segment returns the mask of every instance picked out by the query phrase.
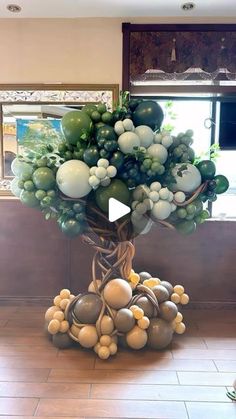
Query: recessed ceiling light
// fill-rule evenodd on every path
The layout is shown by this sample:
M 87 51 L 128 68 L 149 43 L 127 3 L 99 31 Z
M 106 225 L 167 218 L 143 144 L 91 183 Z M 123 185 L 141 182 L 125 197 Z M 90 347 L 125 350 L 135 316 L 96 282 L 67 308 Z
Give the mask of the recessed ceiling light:
M 22 10 L 20 6 L 16 4 L 11 4 L 7 5 L 7 10 L 13 13 L 18 13 L 22 11 L 20 10 Z
M 185 11 L 190 11 L 194 9 L 195 7 L 195 3 L 191 2 L 187 2 L 183 4 L 182 4 L 181 8 Z

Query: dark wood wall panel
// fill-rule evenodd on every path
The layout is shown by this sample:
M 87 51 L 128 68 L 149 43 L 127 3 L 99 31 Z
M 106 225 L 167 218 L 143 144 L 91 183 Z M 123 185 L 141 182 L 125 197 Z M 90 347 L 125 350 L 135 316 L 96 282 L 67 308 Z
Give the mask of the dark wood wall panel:
M 80 238 L 69 240 L 61 234 L 55 222 L 45 222 L 41 213 L 23 206 L 18 201 L 1 200 L 0 205 L 0 297 L 45 297 L 55 295 L 62 287 L 69 287 L 74 292 L 85 291 L 91 278 L 91 262 L 93 251 L 88 245 L 81 243 Z M 236 302 L 236 266 L 234 259 L 236 252 L 236 222 L 215 222 L 211 221 L 202 226 L 193 236 L 183 237 L 172 231 L 156 227 L 146 236 L 140 236 L 136 241 L 136 253 L 134 265 L 137 270 L 148 270 L 154 275 L 171 282 L 184 284 L 193 301 L 208 302 Z

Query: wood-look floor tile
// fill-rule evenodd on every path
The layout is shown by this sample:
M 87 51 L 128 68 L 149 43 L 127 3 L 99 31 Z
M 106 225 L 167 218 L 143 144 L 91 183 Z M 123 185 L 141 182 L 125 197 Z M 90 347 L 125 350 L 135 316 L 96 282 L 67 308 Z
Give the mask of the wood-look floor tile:
M 90 389 L 90 384 L 57 383 L 33 383 L 9 382 L 7 383 L 0 383 L 0 396 L 5 397 L 40 398 L 80 398 L 84 399 L 88 398 Z
M 125 400 L 116 401 L 112 400 L 76 400 L 72 399 L 62 400 L 44 399 L 39 402 L 36 414 L 36 416 L 45 416 L 50 415 L 59 416 L 72 416 L 81 415 L 89 418 L 94 417 L 94 413 L 98 418 L 137 418 L 135 419 L 142 418 L 181 419 L 187 419 L 187 415 L 184 403 L 180 402 L 147 401 L 136 401 L 136 402 Z
M 217 360 L 221 359 L 230 360 L 235 360 L 236 358 L 236 350 L 228 350 L 206 349 L 176 349 L 174 350 L 173 351 L 173 357 L 176 359 L 209 359 Z
M 217 360 L 216 359 L 215 364 L 217 368 L 220 372 L 234 372 L 235 374 L 235 379 L 236 377 L 236 359 L 235 361 L 221 360 Z
M 235 379 L 235 373 L 222 373 L 202 372 L 177 372 L 180 384 L 186 385 L 215 386 L 227 386 L 232 385 L 232 384 Z
M 42 354 L 39 352 L 38 354 L 34 355 L 29 354 L 20 356 L 9 356 L 11 357 L 4 356 L 0 356 L 0 368 L 22 368 L 23 365 L 25 369 L 32 368 L 57 368 L 80 369 L 93 369 L 95 360 L 95 354 L 91 352 L 92 353 L 87 353 L 87 356 L 80 356 L 79 351 L 77 357 L 73 357 L 65 359 L 61 359 L 53 354 L 52 355 Z
M 3 356 L 23 356 L 27 354 L 44 353 L 45 350 L 48 355 L 52 355 L 56 356 L 58 352 L 58 349 L 51 344 L 47 347 L 42 346 L 14 345 L 0 345 L 0 357 Z
M 36 328 L 39 330 L 37 331 L 43 330 L 44 324 L 44 316 L 37 318 L 39 317 L 30 318 L 32 317 L 20 318 L 12 319 L 8 320 L 7 324 L 6 326 L 10 328 L 17 328 L 21 327 L 28 328 Z
M 209 338 L 204 338 L 204 340 L 208 349 L 227 349 L 225 350 L 232 349 L 236 349 L 236 330 L 235 332 L 235 337 L 229 338 L 213 338 L 207 337 Z
M 29 399 L 21 398 L 0 398 L 0 415 L 34 415 L 34 413 L 38 403 L 38 400 L 33 398 Z
M 225 387 L 196 386 L 166 385 L 131 385 L 123 384 L 122 386 L 117 384 L 109 384 L 109 386 L 102 384 L 93 384 L 90 397 L 96 399 L 108 399 L 149 400 L 181 401 L 215 401 L 230 402 L 226 395 L 226 391 Z
M 189 418 L 190 419 L 197 419 L 201 418 L 212 419 L 235 419 L 236 417 L 236 404 L 230 403 L 195 403 L 187 402 L 186 404 L 188 412 Z
M 0 382 L 43 382 L 47 381 L 47 378 L 49 374 L 50 369 L 38 369 L 40 368 L 32 369 L 25 369 L 23 365 L 22 364 L 22 368 L 14 369 L 16 368 L 0 368 Z
M 174 336 L 171 346 L 171 349 L 187 348 L 206 349 L 207 347 L 205 342 L 202 338 L 198 337 L 182 336 L 183 335 L 179 336 Z
M 118 370 L 124 368 L 128 370 L 152 370 L 161 371 L 159 370 L 168 371 L 217 371 L 215 364 L 212 360 L 197 360 L 167 359 L 159 359 L 154 362 L 153 360 L 148 361 L 143 361 L 141 357 L 135 363 L 131 358 L 129 362 L 123 359 L 123 357 L 118 354 L 116 357 L 112 358 L 105 362 L 97 358 L 95 364 L 95 369 L 108 370 Z M 149 356 L 152 357 L 152 351 Z
M 236 324 L 232 323 L 233 324 L 230 324 L 226 322 L 222 322 L 212 321 L 213 322 L 206 321 L 208 322 L 200 321 L 202 322 L 197 322 L 197 325 L 202 336 L 217 337 L 235 337 L 236 329 Z
M 178 384 L 177 375 L 175 371 L 130 371 L 126 369 L 124 370 L 81 370 L 79 371 L 75 369 L 74 370 L 64 369 L 52 369 L 49 375 L 48 382 L 60 382 L 64 383 L 68 382 L 85 383 L 129 383 L 134 384 L 138 383 L 149 384 Z
M 0 336 L 0 345 L 31 345 L 48 347 L 51 346 L 51 342 L 43 335 L 41 336 L 37 336 L 32 338 L 32 336 L 22 335 L 18 335 L 20 336 Z
M 0 327 L 4 327 L 6 325 L 7 321 L 7 319 L 0 319 Z
M 22 327 L 9 327 L 8 325 L 4 326 L 6 327 L 0 328 L 0 339 L 4 337 L 12 336 L 16 337 L 20 336 L 19 337 L 25 336 L 26 337 L 43 337 L 43 339 L 46 339 L 45 334 L 42 327 L 37 327 L 35 324 L 35 327 L 24 327 L 22 324 Z

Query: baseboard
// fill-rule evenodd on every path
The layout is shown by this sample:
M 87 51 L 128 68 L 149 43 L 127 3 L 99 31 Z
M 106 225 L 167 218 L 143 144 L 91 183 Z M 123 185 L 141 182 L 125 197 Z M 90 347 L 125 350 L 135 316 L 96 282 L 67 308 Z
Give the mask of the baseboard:
M 22 296 L 21 297 L 11 296 L 2 297 L 0 299 L 0 306 L 8 305 L 13 306 L 11 305 L 18 306 L 44 306 L 46 307 L 52 305 L 53 297 L 47 296 L 26 297 Z M 187 306 L 183 306 L 185 310 L 192 309 L 226 310 L 236 310 L 236 301 L 209 301 L 205 302 L 201 301 L 191 301 Z

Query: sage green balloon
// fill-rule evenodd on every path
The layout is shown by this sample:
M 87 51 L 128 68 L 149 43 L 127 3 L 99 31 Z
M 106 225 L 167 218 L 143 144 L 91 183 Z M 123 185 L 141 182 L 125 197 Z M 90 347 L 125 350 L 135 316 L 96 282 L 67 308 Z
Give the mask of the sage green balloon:
M 102 308 L 102 301 L 100 297 L 96 294 L 94 293 L 89 293 L 82 295 L 79 299 L 75 304 L 73 311 L 76 318 L 79 323 L 86 324 L 95 324 L 98 319 L 100 313 Z
M 169 293 L 169 297 L 174 291 L 174 289 L 171 283 L 167 281 L 161 281 L 161 284 L 160 285 L 164 286 L 167 290 Z
M 171 301 L 166 301 L 162 303 L 161 303 L 159 307 L 160 309 L 160 314 L 161 318 L 169 322 L 172 322 L 175 318 L 178 312 L 178 308 L 177 308 L 176 304 Z
M 144 312 L 144 315 L 148 317 L 149 319 L 153 317 L 154 312 L 153 308 L 153 304 L 149 301 L 147 297 L 143 296 L 137 301 L 136 305 L 141 308 Z
M 60 333 L 60 332 L 54 335 L 53 335 L 52 339 L 54 346 L 60 349 L 67 349 L 71 347 L 73 343 L 73 341 L 67 333 Z
M 143 283 L 144 280 L 149 279 L 152 277 L 148 272 L 143 272 L 145 271 L 139 273 L 140 278 L 140 282 Z
M 39 206 L 39 202 L 35 196 L 35 193 L 33 192 L 22 190 L 20 195 L 20 199 L 22 203 L 29 207 L 34 208 Z
M 22 189 L 18 187 L 19 182 L 19 178 L 17 177 L 15 177 L 11 182 L 10 189 L 11 187 L 11 191 L 13 194 L 14 195 L 19 198 L 22 191 Z
M 154 293 L 159 303 L 161 303 L 169 299 L 169 293 L 166 288 L 162 285 L 157 285 L 153 287 L 152 290 Z
M 134 326 L 135 325 L 135 321 L 134 317 L 132 313 L 129 309 L 123 308 L 119 310 L 118 309 L 116 316 L 114 320 L 114 323 L 116 328 L 119 332 L 126 333 L 130 331 Z
M 147 344 L 150 348 L 155 349 L 162 349 L 166 347 L 171 343 L 173 335 L 173 329 L 170 323 L 169 323 L 162 319 L 158 318 L 153 318 L 150 320 L 150 324 L 147 330 L 148 338 Z

